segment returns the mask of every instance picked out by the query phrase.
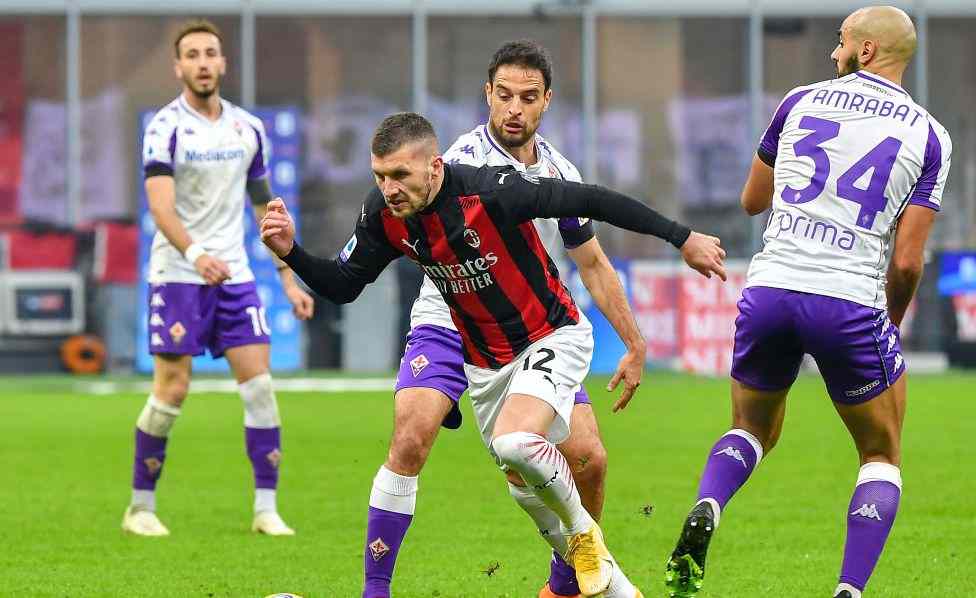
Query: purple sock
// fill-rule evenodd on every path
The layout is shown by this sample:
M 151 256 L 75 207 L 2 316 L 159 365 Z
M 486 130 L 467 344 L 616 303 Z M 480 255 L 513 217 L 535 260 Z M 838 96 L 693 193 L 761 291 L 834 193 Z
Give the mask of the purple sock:
M 366 545 L 364 560 L 365 582 L 363 598 L 391 598 L 390 585 L 398 551 L 414 516 L 384 510 L 370 506 L 368 514 Z
M 281 457 L 280 427 L 270 428 L 257 428 L 245 427 L 245 436 L 247 453 L 251 461 L 254 474 L 256 488 L 267 489 L 276 489 L 279 475 L 278 467 Z
M 575 596 L 580 594 L 579 586 L 576 578 L 575 571 L 571 566 L 569 566 L 559 554 L 553 551 L 550 565 L 551 569 L 548 582 L 550 590 L 556 594 L 564 596 Z
M 762 447 L 758 440 L 750 433 L 740 429 L 733 429 L 720 438 L 710 451 L 699 487 L 698 500 L 706 498 L 714 499 L 722 510 L 740 486 L 745 483 L 762 457 Z
M 840 583 L 847 583 L 863 591 L 881 554 L 897 513 L 901 491 L 901 482 L 899 469 L 891 464 L 870 463 L 863 466 L 847 512 L 847 534 L 840 578 Z
M 135 431 L 135 454 L 133 470 L 133 488 L 137 490 L 154 490 L 161 473 L 165 457 L 165 450 L 168 438 L 155 437 L 145 433 L 137 427 Z

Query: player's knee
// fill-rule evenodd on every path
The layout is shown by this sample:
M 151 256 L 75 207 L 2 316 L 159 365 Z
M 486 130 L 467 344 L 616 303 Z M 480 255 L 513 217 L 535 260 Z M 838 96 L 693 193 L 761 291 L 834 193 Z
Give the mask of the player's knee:
M 389 452 L 387 463 L 388 468 L 402 475 L 414 476 L 419 474 L 425 463 L 433 443 L 433 435 L 426 432 L 422 427 L 407 425 L 398 426 L 394 433 Z
M 546 442 L 544 438 L 537 434 L 525 432 L 510 432 L 495 437 L 490 444 L 499 465 L 517 469 L 526 462 L 532 448 L 540 442 Z
M 180 373 L 173 372 L 158 380 L 155 386 L 154 394 L 159 401 L 168 405 L 178 408 L 181 406 L 188 394 L 190 381 L 188 373 L 178 372 Z
M 606 450 L 599 438 L 595 438 L 595 440 L 588 448 L 583 455 L 576 458 L 573 463 L 574 478 L 578 473 L 583 482 L 589 482 L 593 484 L 601 484 L 605 478 L 607 469 L 608 455 Z
M 238 390 L 244 406 L 244 418 L 245 426 L 251 428 L 275 428 L 281 425 L 278 407 L 273 387 L 271 374 L 264 373 L 253 377 L 238 385 Z

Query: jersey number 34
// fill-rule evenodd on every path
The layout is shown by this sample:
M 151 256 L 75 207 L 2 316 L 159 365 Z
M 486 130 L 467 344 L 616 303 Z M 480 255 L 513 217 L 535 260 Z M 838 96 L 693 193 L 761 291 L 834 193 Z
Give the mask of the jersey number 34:
M 838 177 L 836 193 L 838 197 L 858 204 L 860 208 L 855 225 L 860 228 L 870 230 L 873 226 L 877 214 L 885 209 L 888 199 L 884 194 L 902 142 L 894 137 L 887 137 Z M 798 190 L 788 185 L 782 190 L 781 199 L 790 204 L 806 203 L 818 198 L 825 189 L 831 165 L 827 153 L 820 145 L 839 136 L 841 124 L 837 122 L 806 115 L 800 120 L 800 127 L 812 131 L 793 145 L 795 155 L 808 157 L 813 161 L 815 169 L 809 184 Z M 871 169 L 873 170 L 868 186 L 863 189 L 855 186 L 855 182 Z

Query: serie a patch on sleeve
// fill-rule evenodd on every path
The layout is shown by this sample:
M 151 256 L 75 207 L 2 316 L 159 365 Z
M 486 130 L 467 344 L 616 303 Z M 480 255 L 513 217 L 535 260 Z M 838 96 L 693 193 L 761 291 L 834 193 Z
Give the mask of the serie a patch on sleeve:
M 355 232 L 341 251 L 339 257 L 342 262 L 346 262 L 350 258 L 358 243 L 357 237 Z

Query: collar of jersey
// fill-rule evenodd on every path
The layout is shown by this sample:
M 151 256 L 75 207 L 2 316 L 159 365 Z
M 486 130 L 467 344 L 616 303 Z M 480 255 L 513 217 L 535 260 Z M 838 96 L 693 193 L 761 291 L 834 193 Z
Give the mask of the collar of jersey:
M 874 73 L 868 73 L 861 70 L 854 72 L 853 75 L 872 82 L 889 88 L 910 97 L 907 91 L 895 83 L 886 78 Z
M 486 138 L 491 146 L 503 156 L 517 170 L 524 173 L 528 169 L 525 165 L 515 158 L 497 142 L 495 141 L 487 124 L 482 125 Z M 537 162 L 533 166 L 538 164 L 542 161 L 543 156 L 538 134 L 533 135 L 537 157 Z
M 201 114 L 186 101 L 182 93 L 178 97 L 180 104 L 187 113 L 204 123 L 210 126 L 216 125 L 223 121 L 229 110 L 229 105 L 227 101 L 222 98 L 219 98 L 221 106 L 221 114 L 217 120 L 211 120 L 205 117 Z

